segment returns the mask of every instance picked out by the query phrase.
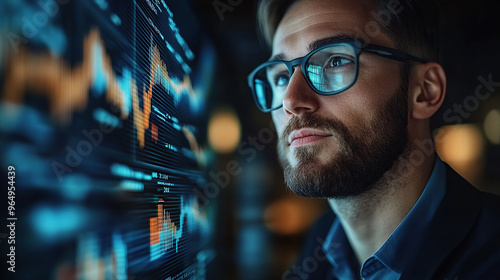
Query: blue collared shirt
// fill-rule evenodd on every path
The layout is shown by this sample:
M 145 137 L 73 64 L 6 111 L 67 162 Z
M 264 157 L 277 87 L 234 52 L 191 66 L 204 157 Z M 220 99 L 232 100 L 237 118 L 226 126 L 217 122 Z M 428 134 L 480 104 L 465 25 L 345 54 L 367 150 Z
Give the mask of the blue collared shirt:
M 335 220 L 327 236 L 323 245 L 323 250 L 333 267 L 332 274 L 339 279 L 359 279 L 360 274 L 364 280 L 381 279 L 387 280 L 394 279 L 399 279 L 403 270 L 410 261 L 411 256 L 423 242 L 422 237 L 425 227 L 431 220 L 442 200 L 445 194 L 446 182 L 446 173 L 444 164 L 437 155 L 432 173 L 426 186 L 420 197 L 414 206 L 408 214 L 393 232 L 380 249 L 367 259 L 362 265 L 360 271 L 357 264 L 357 260 L 343 229 L 338 219 Z

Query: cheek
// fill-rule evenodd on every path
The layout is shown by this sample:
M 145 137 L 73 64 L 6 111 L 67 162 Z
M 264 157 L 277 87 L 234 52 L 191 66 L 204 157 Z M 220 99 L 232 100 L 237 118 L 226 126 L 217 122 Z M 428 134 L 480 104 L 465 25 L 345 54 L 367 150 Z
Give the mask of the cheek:
M 400 71 L 400 65 L 392 60 L 380 58 L 376 58 L 372 59 L 367 62 L 360 65 L 358 80 L 356 84 L 362 88 L 361 92 L 367 93 L 367 98 L 375 103 L 383 104 L 399 87 L 401 79 Z
M 379 71 L 362 71 L 362 69 L 373 69 L 368 67 L 360 68 L 358 79 L 357 83 L 351 88 L 352 92 L 348 101 L 349 107 L 353 113 L 357 115 L 362 119 L 366 121 L 371 119 L 374 117 L 375 113 L 379 111 L 399 89 L 400 77 L 398 64 L 390 65 L 381 64 Z
M 373 103 L 378 101 L 371 96 L 371 89 L 355 84 L 353 87 L 337 95 L 321 97 L 325 100 L 323 107 L 322 114 L 327 118 L 341 123 L 349 129 L 350 133 L 359 134 L 362 127 L 364 127 L 370 120 L 373 112 L 378 107 Z

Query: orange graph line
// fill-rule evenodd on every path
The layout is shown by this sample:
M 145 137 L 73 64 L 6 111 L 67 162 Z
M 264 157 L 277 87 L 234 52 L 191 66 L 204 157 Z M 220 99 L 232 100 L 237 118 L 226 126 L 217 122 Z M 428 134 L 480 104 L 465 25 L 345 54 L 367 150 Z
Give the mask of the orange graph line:
M 198 163 L 199 164 L 204 167 L 206 163 L 205 155 L 199 145 L 194 134 L 189 129 L 184 126 L 183 128 L 182 126 L 182 131 L 184 135 L 188 141 L 190 148 L 193 152 L 195 155 L 196 159 Z
M 81 111 L 87 107 L 89 90 L 94 82 L 93 63 L 96 59 L 101 61 L 102 69 L 108 83 L 106 93 L 106 101 L 121 109 L 127 97 L 119 86 L 118 81 L 113 71 L 110 57 L 106 52 L 104 43 L 97 29 L 92 29 L 84 39 L 83 46 L 83 58 L 81 63 L 76 65 L 72 68 L 64 60 L 48 53 L 36 54 L 30 53 L 24 49 L 20 49 L 18 53 L 14 55 L 5 70 L 6 76 L 4 90 L 4 101 L 16 104 L 22 104 L 28 90 L 35 94 L 46 96 L 50 102 L 50 114 L 61 123 L 66 124 L 71 121 L 73 112 Z M 180 95 L 184 91 L 188 93 L 189 98 L 194 98 L 196 93 L 191 84 L 189 76 L 185 75 L 183 80 L 178 83 L 169 78 L 166 64 L 161 60 L 160 53 L 157 47 L 153 46 L 151 53 L 150 78 L 148 88 L 143 87 L 143 110 L 139 105 L 138 89 L 135 80 L 131 78 L 131 87 L 133 122 L 137 132 L 137 140 L 141 148 L 145 146 L 145 132 L 149 127 L 149 122 L 151 110 L 151 100 L 153 96 L 153 87 L 157 78 L 157 72 L 169 83 L 175 93 Z M 102 50 L 101 57 L 92 57 L 95 55 L 92 51 L 94 47 L 98 47 Z M 125 119 L 129 116 L 127 111 L 121 110 L 121 118 Z
M 189 99 L 194 99 L 196 96 L 196 92 L 193 88 L 189 75 L 184 75 L 182 82 L 177 82 L 171 79 L 171 78 L 168 74 L 167 66 L 162 59 L 159 51 L 156 45 L 152 46 L 151 55 L 150 82 L 149 86 L 148 93 L 152 93 L 152 89 L 157 77 L 157 73 L 168 82 L 168 83 L 176 94 L 180 95 L 184 92 L 188 92 Z M 163 84 L 163 83 L 160 79 L 160 83 Z
M 61 59 L 48 53 L 36 54 L 29 53 L 24 49 L 20 49 L 18 53 L 14 56 L 6 68 L 7 77 L 4 89 L 4 100 L 13 103 L 18 104 L 22 103 L 26 92 L 31 89 L 36 94 L 45 95 L 50 101 L 50 108 L 51 114 L 61 122 L 70 122 L 72 112 L 82 110 L 87 106 L 89 89 L 93 82 L 92 67 L 92 47 L 95 43 L 104 50 L 104 44 L 101 39 L 98 31 L 94 28 L 84 40 L 83 57 L 82 62 L 71 70 L 71 67 Z M 113 105 L 121 107 L 123 95 L 118 88 L 114 74 L 111 68 L 111 63 L 109 57 L 103 52 L 101 59 L 103 63 L 104 70 L 110 82 L 107 92 L 108 99 Z M 126 114 L 121 117 L 126 118 Z

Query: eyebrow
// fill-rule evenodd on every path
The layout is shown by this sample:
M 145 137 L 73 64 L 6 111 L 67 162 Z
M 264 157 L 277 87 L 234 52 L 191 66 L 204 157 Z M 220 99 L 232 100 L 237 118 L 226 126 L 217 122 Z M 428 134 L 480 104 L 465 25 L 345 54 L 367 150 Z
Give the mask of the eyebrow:
M 316 49 L 328 44 L 345 42 L 349 41 L 353 41 L 357 40 L 352 36 L 347 34 L 340 34 L 335 36 L 322 39 L 320 39 L 309 44 L 308 48 L 308 52 L 310 52 Z
M 351 35 L 347 34 L 339 34 L 334 36 L 320 39 L 310 43 L 307 49 L 308 53 L 316 49 L 328 44 L 336 43 L 359 40 L 359 38 L 355 38 Z M 267 61 L 285 60 L 286 56 L 282 53 L 278 54 L 273 56 Z

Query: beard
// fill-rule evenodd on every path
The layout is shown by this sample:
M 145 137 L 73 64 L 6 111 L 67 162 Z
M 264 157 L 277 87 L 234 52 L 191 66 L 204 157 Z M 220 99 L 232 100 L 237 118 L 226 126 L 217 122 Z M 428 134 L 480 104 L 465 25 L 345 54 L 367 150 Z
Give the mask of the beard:
M 354 197 L 373 189 L 386 172 L 392 168 L 399 157 L 404 154 L 408 147 L 409 139 L 407 126 L 408 118 L 407 91 L 408 87 L 408 79 L 401 79 L 401 84 L 397 91 L 391 98 L 375 115 L 370 123 L 357 130 L 357 135 L 353 135 L 345 125 L 337 120 L 327 119 L 311 114 L 305 114 L 294 117 L 290 120 L 278 142 L 278 158 L 284 171 L 285 183 L 290 190 L 299 196 L 322 198 L 339 198 Z M 292 166 L 287 158 L 286 152 L 288 135 L 293 131 L 304 127 L 317 128 L 332 133 L 340 148 L 331 150 L 338 153 L 325 163 L 320 162 L 318 158 L 319 147 L 315 145 L 297 147 L 293 150 L 296 164 Z

